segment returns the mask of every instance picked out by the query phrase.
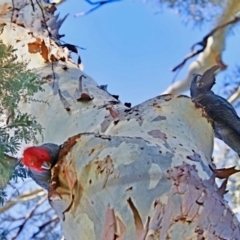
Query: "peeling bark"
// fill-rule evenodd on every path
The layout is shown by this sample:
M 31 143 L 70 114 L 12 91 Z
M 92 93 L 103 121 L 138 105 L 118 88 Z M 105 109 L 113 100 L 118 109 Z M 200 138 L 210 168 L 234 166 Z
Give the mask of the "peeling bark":
M 32 1 L 15 0 L 12 7 L 12 0 L 4 0 L 1 4 L 1 23 L 3 23 L 3 31 L 0 38 L 5 43 L 14 45 L 18 59 L 29 61 L 29 68 L 34 70 L 42 80 L 44 91 L 35 94 L 34 99 L 38 100 L 30 104 L 25 102 L 20 103 L 21 111 L 30 113 L 35 116 L 44 129 L 44 142 L 64 143 L 61 149 L 58 162 L 52 170 L 52 179 L 48 194 L 49 200 L 62 222 L 63 233 L 66 239 L 175 239 L 239 239 L 239 224 L 222 197 L 225 185 L 219 190 L 215 184 L 212 169 L 213 132 L 211 122 L 206 116 L 202 108 L 196 105 L 188 97 L 167 95 L 158 96 L 130 109 L 115 99 L 112 95 L 100 88 L 96 82 L 82 71 L 82 66 L 73 62 L 69 54 L 69 49 L 60 45 L 59 29 L 65 18 L 59 20 L 59 15 L 54 16 L 55 7 L 40 1 L 32 6 Z
M 85 133 L 69 138 L 62 148 L 59 161 L 53 170 L 52 186 L 49 191 L 49 198 L 54 208 L 62 220 L 64 233 L 67 239 L 77 239 L 80 234 L 84 238 L 98 239 L 98 235 L 107 236 L 102 239 L 110 239 L 106 229 L 106 216 L 110 208 L 116 232 L 116 213 L 120 218 L 124 229 L 124 239 L 167 239 L 179 225 L 179 221 L 186 217 L 186 233 L 190 222 L 195 222 L 195 218 L 200 217 L 200 210 L 203 203 L 193 204 L 202 197 L 201 192 L 203 187 L 195 192 L 199 185 L 212 175 L 208 165 L 212 165 L 211 158 L 213 146 L 213 133 L 211 123 L 205 116 L 203 110 L 190 101 L 188 97 L 173 97 L 169 95 L 164 95 L 147 101 L 126 112 L 119 111 L 119 121 L 116 125 L 112 122 L 105 130 L 105 134 Z M 162 213 L 168 221 L 156 222 L 155 213 L 159 203 L 162 207 Z M 206 180 L 211 182 L 210 186 L 218 194 L 218 198 L 223 199 L 217 192 L 217 187 L 212 180 Z M 187 176 L 193 171 L 197 173 L 198 181 Z M 69 181 L 66 172 L 70 172 L 73 181 Z M 113 237 L 122 235 L 108 233 Z M 193 232 L 193 238 L 199 233 Z M 140 117 L 143 123 L 137 122 Z M 153 228 L 154 223 L 159 228 Z M 69 229 L 75 228 L 74 232 Z

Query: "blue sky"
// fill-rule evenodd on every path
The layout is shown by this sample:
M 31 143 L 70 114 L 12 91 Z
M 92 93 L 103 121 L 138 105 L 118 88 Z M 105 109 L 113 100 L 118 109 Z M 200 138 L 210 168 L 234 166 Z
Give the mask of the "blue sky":
M 100 84 L 108 84 L 108 89 L 110 93 L 120 95 L 120 99 L 124 102 L 132 102 L 133 105 L 138 104 L 163 92 L 172 81 L 175 75 L 169 70 L 180 62 L 190 49 L 190 47 L 208 33 L 211 28 L 211 24 L 205 24 L 200 28 L 192 23 L 184 24 L 183 19 L 172 10 L 165 9 L 156 14 L 158 7 L 155 2 L 145 4 L 140 1 L 127 0 L 106 5 L 86 16 L 75 18 L 74 14 L 88 10 L 92 7 L 83 1 L 74 1 L 69 0 L 60 5 L 58 8 L 62 17 L 67 13 L 71 13 L 63 26 L 60 32 L 66 34 L 64 41 L 86 48 L 87 50 L 80 50 L 81 57 L 84 65 L 84 71 L 93 78 Z M 229 35 L 227 43 L 227 50 L 223 54 L 223 60 L 230 66 L 225 73 L 233 70 L 240 54 L 239 43 L 239 37 L 236 30 L 234 35 Z M 187 71 L 188 62 L 178 75 L 177 79 L 184 77 Z M 217 87 L 222 86 L 222 79 L 223 74 L 219 74 Z

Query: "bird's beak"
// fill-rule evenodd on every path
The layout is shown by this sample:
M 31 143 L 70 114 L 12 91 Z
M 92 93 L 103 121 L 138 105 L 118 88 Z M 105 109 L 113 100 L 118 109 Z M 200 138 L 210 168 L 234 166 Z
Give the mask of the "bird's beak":
M 51 163 L 47 162 L 44 162 L 41 166 L 42 169 L 50 170 L 51 168 Z

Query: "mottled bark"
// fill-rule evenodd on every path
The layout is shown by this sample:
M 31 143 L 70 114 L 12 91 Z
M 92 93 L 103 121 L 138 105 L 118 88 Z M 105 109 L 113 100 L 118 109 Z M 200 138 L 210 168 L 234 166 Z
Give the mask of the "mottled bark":
M 29 61 L 29 68 L 34 70 L 43 82 L 44 92 L 40 92 L 33 97 L 38 100 L 30 103 L 20 102 L 21 110 L 35 115 L 44 128 L 44 142 L 51 142 L 64 145 L 60 152 L 59 161 L 52 171 L 52 179 L 49 195 L 50 202 L 62 221 L 63 234 L 68 239 L 217 239 L 236 239 L 239 235 L 239 224 L 223 199 L 224 186 L 219 190 L 214 181 L 214 177 L 209 167 L 212 163 L 213 133 L 211 124 L 203 110 L 195 105 L 188 97 L 165 95 L 156 97 L 130 109 L 114 99 L 110 94 L 99 88 L 94 80 L 81 71 L 81 65 L 72 62 L 67 48 L 60 45 L 60 36 L 58 31 L 62 21 L 57 21 L 54 15 L 54 7 L 39 2 L 18 0 L 14 1 L 14 13 L 11 0 L 2 0 L 0 7 L 0 13 L 3 30 L 0 38 L 6 44 L 13 44 L 19 59 Z

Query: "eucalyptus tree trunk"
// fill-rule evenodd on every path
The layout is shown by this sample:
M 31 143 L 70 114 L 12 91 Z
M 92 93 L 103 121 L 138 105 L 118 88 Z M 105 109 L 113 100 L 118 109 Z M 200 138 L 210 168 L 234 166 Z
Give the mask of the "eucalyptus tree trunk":
M 28 61 L 30 67 L 39 77 L 43 83 L 44 92 L 37 93 L 34 97 L 35 101 L 30 103 L 24 102 L 19 103 L 23 112 L 27 112 L 37 117 L 38 122 L 44 127 L 43 142 L 63 144 L 57 165 L 52 169 L 52 180 L 48 194 L 49 200 L 61 220 L 63 234 L 66 239 L 212 239 L 240 239 L 240 225 L 223 198 L 224 186 L 218 189 L 215 183 L 215 179 L 209 167 L 215 168 L 212 163 L 213 139 L 212 125 L 202 109 L 194 104 L 188 97 L 167 95 L 158 96 L 132 108 L 127 108 L 107 92 L 101 89 L 94 80 L 81 70 L 81 64 L 74 63 L 71 59 L 68 47 L 60 45 L 59 29 L 63 21 L 54 15 L 55 7 L 40 1 L 13 0 L 2 0 L 0 7 L 2 30 L 0 38 L 5 44 L 13 45 L 19 60 Z

